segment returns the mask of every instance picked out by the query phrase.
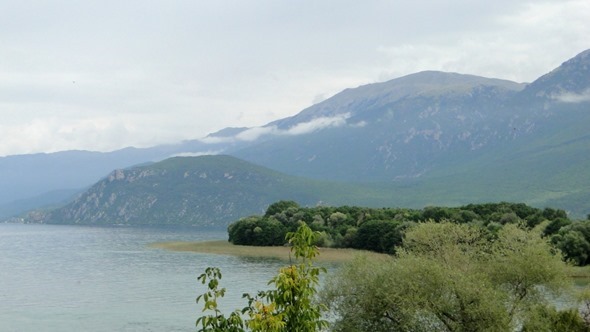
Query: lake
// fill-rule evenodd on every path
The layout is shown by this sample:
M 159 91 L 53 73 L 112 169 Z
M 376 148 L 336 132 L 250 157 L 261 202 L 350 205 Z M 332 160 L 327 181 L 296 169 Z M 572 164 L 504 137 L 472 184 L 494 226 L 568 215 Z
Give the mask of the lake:
M 191 228 L 171 228 L 101 227 L 41 225 L 0 224 L 0 332 L 51 331 L 195 331 L 195 321 L 202 313 L 202 304 L 195 304 L 195 298 L 206 290 L 196 279 L 209 266 L 218 266 L 223 272 L 222 287 L 227 287 L 227 293 L 220 306 L 225 313 L 244 307 L 246 303 L 241 294 L 247 292 L 253 294 L 268 287 L 267 282 L 285 262 L 273 259 L 248 258 L 187 252 L 174 252 L 148 247 L 150 243 L 166 241 L 202 241 L 227 239 L 226 231 Z M 552 299 L 560 307 L 575 305 L 568 299 Z
M 195 298 L 206 289 L 196 279 L 209 266 L 218 266 L 223 272 L 222 286 L 227 288 L 226 296 L 221 304 L 225 312 L 245 306 L 242 294 L 268 288 L 267 282 L 285 262 L 269 259 L 251 259 L 228 256 L 183 252 L 172 252 L 148 247 L 149 243 L 164 241 L 199 241 L 227 239 L 226 231 L 189 228 L 151 228 L 0 224 L 0 331 L 195 331 L 195 321 L 201 313 L 202 305 L 195 303 Z

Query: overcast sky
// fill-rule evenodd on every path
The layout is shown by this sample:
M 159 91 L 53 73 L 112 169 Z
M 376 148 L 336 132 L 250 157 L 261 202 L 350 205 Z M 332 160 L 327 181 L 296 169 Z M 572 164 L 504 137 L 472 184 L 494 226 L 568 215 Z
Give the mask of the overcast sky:
M 590 47 L 590 0 L 521 1 L 507 0 L 390 1 L 302 0 L 294 1 L 192 0 L 182 1 L 116 0 L 52 1 L 0 0 L 0 155 L 80 149 L 107 151 L 129 146 L 143 147 L 198 138 L 226 127 L 257 126 L 291 115 L 346 88 L 387 80 L 423 70 L 440 70 L 529 82 L 557 67 L 563 62 Z

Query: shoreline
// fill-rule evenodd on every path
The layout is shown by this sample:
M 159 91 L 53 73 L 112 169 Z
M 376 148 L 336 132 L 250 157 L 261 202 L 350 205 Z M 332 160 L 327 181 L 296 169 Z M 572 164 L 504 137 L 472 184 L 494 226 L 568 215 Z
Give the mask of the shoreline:
M 212 240 L 214 241 L 191 242 L 158 242 L 147 245 L 152 248 L 162 249 L 172 251 L 201 253 L 233 256 L 255 258 L 270 258 L 279 259 L 288 262 L 290 259 L 290 247 L 286 246 L 253 246 L 235 245 L 225 240 Z M 320 263 L 344 263 L 350 261 L 359 255 L 365 255 L 380 258 L 387 258 L 392 256 L 384 254 L 355 249 L 345 248 L 319 248 L 320 254 L 313 261 Z M 590 266 L 580 267 L 571 265 L 568 269 L 568 275 L 571 279 L 582 281 L 590 279 Z
M 225 240 L 213 240 L 215 241 L 192 242 L 160 242 L 149 244 L 149 247 L 173 251 L 203 253 L 247 257 L 274 258 L 286 261 L 290 261 L 290 247 L 286 246 L 253 246 L 235 245 Z M 334 263 L 342 263 L 350 261 L 360 254 L 378 257 L 389 257 L 389 255 L 355 249 L 345 248 L 319 248 L 319 255 L 313 260 L 317 262 Z

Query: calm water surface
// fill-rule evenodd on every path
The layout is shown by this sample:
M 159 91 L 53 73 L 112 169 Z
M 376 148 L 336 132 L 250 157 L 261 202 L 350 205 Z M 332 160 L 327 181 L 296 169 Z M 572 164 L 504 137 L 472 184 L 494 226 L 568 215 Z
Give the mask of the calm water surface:
M 209 266 L 221 267 L 223 275 L 222 284 L 229 291 L 221 306 L 227 311 L 243 307 L 242 294 L 267 288 L 266 284 L 283 263 L 277 260 L 247 259 L 229 256 L 172 252 L 147 247 L 149 243 L 161 241 L 190 241 L 226 239 L 226 232 L 185 228 L 146 228 L 65 226 L 0 224 L 0 331 L 195 331 L 194 322 L 201 312 L 202 306 L 195 303 L 195 298 L 205 290 L 196 278 Z

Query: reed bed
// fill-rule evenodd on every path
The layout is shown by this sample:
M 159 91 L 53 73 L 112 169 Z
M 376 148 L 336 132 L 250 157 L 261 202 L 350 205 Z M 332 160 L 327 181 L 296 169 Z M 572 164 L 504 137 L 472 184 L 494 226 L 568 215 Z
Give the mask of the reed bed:
M 150 244 L 150 247 L 175 251 L 184 251 L 213 254 L 238 256 L 245 257 L 274 258 L 288 261 L 290 258 L 290 247 L 286 246 L 268 246 L 270 247 L 236 245 L 224 240 L 218 240 L 216 241 L 190 242 L 162 242 Z M 383 254 L 353 249 L 327 248 L 320 248 L 320 254 L 315 261 L 322 262 L 340 263 L 352 260 L 356 255 L 361 254 L 372 256 L 388 256 Z

